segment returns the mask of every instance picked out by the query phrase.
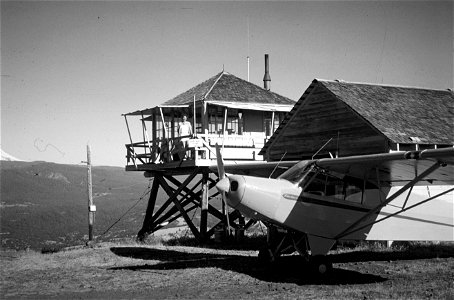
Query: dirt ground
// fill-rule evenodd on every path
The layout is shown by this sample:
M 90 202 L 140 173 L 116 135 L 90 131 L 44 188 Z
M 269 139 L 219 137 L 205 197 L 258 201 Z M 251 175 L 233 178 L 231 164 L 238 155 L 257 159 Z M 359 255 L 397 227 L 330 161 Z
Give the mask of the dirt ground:
M 454 251 L 416 253 L 397 251 L 374 252 L 353 250 L 329 254 L 334 262 L 334 270 L 330 277 L 323 279 L 315 278 L 306 265 L 298 256 L 285 256 L 277 265 L 265 266 L 258 264 L 257 251 L 212 249 L 199 247 L 101 243 L 88 247 L 72 247 L 56 253 L 44 254 L 30 251 L 26 252 L 2 251 L 0 263 L 1 287 L 1 298 L 31 298 L 35 299 L 62 298 L 78 299 L 95 298 L 100 299 L 137 298 L 182 299 L 196 298 L 201 299 L 306 299 L 316 298 L 333 299 L 358 299 L 395 298 L 418 299 L 454 299 Z

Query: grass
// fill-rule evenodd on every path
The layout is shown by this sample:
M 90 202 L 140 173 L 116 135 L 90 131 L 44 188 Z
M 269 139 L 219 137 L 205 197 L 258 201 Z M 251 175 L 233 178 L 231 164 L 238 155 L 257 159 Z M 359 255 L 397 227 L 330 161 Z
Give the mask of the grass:
M 174 234 L 167 240 L 162 242 L 164 245 L 171 246 L 183 246 L 200 247 L 217 249 L 232 250 L 256 250 L 260 248 L 265 244 L 266 240 L 266 236 L 259 234 L 250 234 L 246 235 L 240 239 L 233 237 L 226 238 L 223 242 L 217 242 L 212 239 L 204 243 L 200 244 L 197 239 L 192 236 L 179 236 L 178 234 Z
M 135 238 L 125 238 L 105 243 L 94 243 L 88 246 L 76 246 L 58 249 L 49 248 L 45 255 L 34 250 L 2 253 L 1 270 L 3 292 L 13 298 L 28 297 L 91 298 L 140 298 L 149 296 L 167 298 L 204 298 L 283 299 L 305 298 L 354 299 L 419 299 L 424 298 L 451 299 L 454 294 L 452 287 L 454 244 L 422 242 L 397 243 L 389 249 L 381 242 L 362 242 L 338 247 L 330 252 L 335 264 L 333 278 L 319 282 L 300 264 L 297 256 L 285 256 L 277 267 L 264 267 L 258 264 L 253 249 L 265 243 L 265 235 L 258 233 L 246 236 L 242 244 L 232 240 L 224 244 L 212 243 L 200 246 L 192 236 L 183 230 L 165 238 L 151 235 L 144 244 L 136 242 Z M 26 285 L 22 283 L 24 277 L 28 278 Z
M 374 257 L 378 260 L 389 259 L 389 260 L 404 259 L 416 259 L 444 257 L 454 257 L 454 242 L 409 241 L 395 241 L 390 248 L 385 241 L 351 241 L 339 243 L 336 248 L 330 251 L 329 255 L 340 255 L 348 253 L 361 253 L 359 257 L 369 258 Z M 155 237 L 151 237 L 147 239 L 145 244 L 152 245 L 177 246 L 198 247 L 205 248 L 229 250 L 258 250 L 266 244 L 266 235 L 257 228 L 254 228 L 251 232 L 247 231 L 242 239 L 228 238 L 222 243 L 217 242 L 212 239 L 202 244 L 189 232 L 185 231 L 170 234 L 166 239 Z

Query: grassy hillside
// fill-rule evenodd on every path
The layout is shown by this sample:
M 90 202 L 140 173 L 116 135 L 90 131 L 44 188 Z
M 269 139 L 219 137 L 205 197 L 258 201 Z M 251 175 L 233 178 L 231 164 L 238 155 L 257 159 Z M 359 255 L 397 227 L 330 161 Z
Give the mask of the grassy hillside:
M 1 247 L 20 249 L 29 248 L 40 249 L 44 247 L 73 245 L 82 243 L 87 239 L 88 231 L 88 200 L 86 184 L 87 180 L 87 166 L 66 165 L 43 162 L 17 162 L 1 161 L 1 204 L 0 208 L 1 218 Z M 93 196 L 97 209 L 95 223 L 95 236 L 99 236 L 125 212 L 138 201 L 148 186 L 150 180 L 143 177 L 142 172 L 125 172 L 121 167 L 93 167 Z M 98 237 L 102 240 L 108 240 L 116 237 L 135 236 L 142 224 L 148 198 L 147 196 L 105 235 Z

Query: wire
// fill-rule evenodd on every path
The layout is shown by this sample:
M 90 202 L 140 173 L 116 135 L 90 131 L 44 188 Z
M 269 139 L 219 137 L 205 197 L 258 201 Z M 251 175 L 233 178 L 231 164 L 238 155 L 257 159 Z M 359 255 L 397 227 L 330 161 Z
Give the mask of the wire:
M 150 178 L 149 184 L 147 188 L 144 192 L 142 196 L 122 215 L 121 216 L 121 217 L 105 230 L 99 237 L 101 237 L 103 236 L 112 228 L 119 222 L 120 222 L 123 217 L 127 214 L 135 207 L 138 205 L 141 200 L 151 192 L 151 185 L 152 181 Z
M 271 177 L 274 173 L 277 168 L 278 168 L 279 164 L 280 164 L 287 153 L 287 151 L 285 151 L 285 152 L 278 163 L 273 170 L 270 175 L 269 178 L 271 178 Z
M 191 219 L 191 223 L 195 215 L 198 210 L 198 208 L 196 209 L 194 209 L 194 211 L 193 215 Z M 186 230 L 184 237 L 185 239 L 186 237 L 189 232 L 189 226 Z

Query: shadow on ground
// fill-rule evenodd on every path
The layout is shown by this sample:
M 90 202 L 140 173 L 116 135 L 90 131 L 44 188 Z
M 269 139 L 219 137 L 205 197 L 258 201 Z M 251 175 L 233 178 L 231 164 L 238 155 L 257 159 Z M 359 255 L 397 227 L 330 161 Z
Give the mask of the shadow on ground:
M 193 268 L 220 268 L 226 270 L 245 274 L 260 280 L 270 282 L 293 283 L 300 285 L 317 284 L 331 285 L 348 284 L 366 284 L 386 281 L 388 279 L 375 275 L 362 273 L 354 271 L 335 268 L 330 276 L 322 279 L 315 276 L 311 271 L 307 263 L 299 256 L 287 256 L 280 258 L 279 263 L 269 266 L 264 266 L 259 264 L 257 257 L 251 257 L 236 255 L 208 254 L 202 253 L 188 253 L 171 250 L 162 250 L 143 247 L 112 247 L 111 250 L 115 255 L 126 257 L 145 260 L 152 260 L 158 262 L 151 264 L 117 267 L 111 268 L 111 270 L 130 270 L 134 271 L 151 270 L 167 270 L 171 269 L 175 270 Z
M 403 249 L 388 249 L 385 251 L 374 251 L 360 250 L 330 255 L 332 262 L 337 263 L 359 262 L 374 261 L 387 261 L 410 260 L 441 258 L 454 258 L 454 245 L 419 245 L 417 246 L 407 246 Z

